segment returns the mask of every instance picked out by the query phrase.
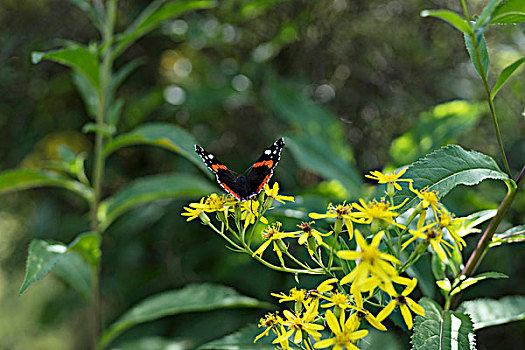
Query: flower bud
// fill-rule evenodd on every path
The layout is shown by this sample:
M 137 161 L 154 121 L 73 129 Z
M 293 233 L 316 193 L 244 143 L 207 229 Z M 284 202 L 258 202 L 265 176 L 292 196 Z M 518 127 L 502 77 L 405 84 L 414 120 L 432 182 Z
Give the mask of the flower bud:
M 335 235 L 337 235 L 342 231 L 343 219 L 341 218 L 336 218 L 335 224 L 334 227 L 334 231 Z
M 200 212 L 199 214 L 199 218 L 200 218 L 202 223 L 205 225 L 209 225 L 211 221 L 210 220 L 210 219 L 205 212 Z

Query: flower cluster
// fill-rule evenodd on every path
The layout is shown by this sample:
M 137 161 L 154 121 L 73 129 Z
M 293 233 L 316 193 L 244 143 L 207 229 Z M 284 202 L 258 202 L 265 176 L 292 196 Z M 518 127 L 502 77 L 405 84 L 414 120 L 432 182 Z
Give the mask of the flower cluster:
M 397 308 L 409 330 L 413 327 L 413 314 L 424 315 L 426 311 L 409 296 L 417 286 L 417 279 L 403 276 L 406 270 L 427 252 L 433 254 L 445 264 L 452 255 L 454 250 L 460 251 L 466 244 L 457 231 L 459 219 L 455 219 L 440 202 L 439 193 L 425 188 L 415 190 L 411 179 L 402 179 L 403 171 L 386 175 L 374 170 L 368 177 L 386 185 L 386 198 L 368 201 L 361 199 L 353 203 L 329 204 L 325 213 L 309 213 L 309 217 L 317 221 L 305 221 L 297 224 L 298 230 L 286 231 L 280 222 L 269 223 L 265 215 L 275 202 L 295 202 L 293 197 L 280 195 L 277 182 L 271 189 L 267 184 L 258 199 L 241 202 L 230 197 L 213 194 L 185 208 L 188 221 L 198 218 L 227 240 L 232 250 L 247 253 L 264 265 L 275 270 L 298 274 L 325 275 L 326 279 L 310 291 L 294 288 L 287 293 L 271 293 L 282 303 L 292 303 L 293 307 L 285 309 L 281 316 L 277 313 L 269 314 L 262 318 L 259 325 L 263 330 L 254 341 L 273 334 L 275 349 L 290 349 L 291 342 L 303 349 L 331 348 L 336 349 L 358 349 L 359 341 L 367 335 L 368 331 L 361 328 L 363 321 L 382 332 L 387 330 L 384 322 Z M 409 218 L 400 215 L 399 211 L 407 201 L 395 203 L 394 196 L 402 189 L 401 183 L 408 183 L 408 188 L 418 202 Z M 214 212 L 221 225 L 218 229 L 207 216 Z M 271 253 L 267 252 L 270 245 L 280 264 L 270 262 Z M 262 242 L 252 251 L 252 240 L 258 236 L 258 231 Z M 301 249 L 305 249 L 311 262 L 298 258 Z M 331 230 L 322 230 L 323 220 L 333 225 Z

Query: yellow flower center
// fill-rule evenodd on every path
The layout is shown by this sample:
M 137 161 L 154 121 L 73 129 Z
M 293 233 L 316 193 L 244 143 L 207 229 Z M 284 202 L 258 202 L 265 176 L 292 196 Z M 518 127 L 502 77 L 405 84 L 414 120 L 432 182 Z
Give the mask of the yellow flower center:
M 296 316 L 292 321 L 289 321 L 289 327 L 292 328 L 299 330 L 301 330 L 303 326 L 304 322 L 303 322 L 302 318 Z
M 348 206 L 344 205 L 338 205 L 338 206 L 334 208 L 332 207 L 331 211 L 336 214 L 337 214 L 338 218 L 341 218 L 349 213 L 349 209 Z
M 275 223 L 270 226 L 269 226 L 264 230 L 261 233 L 262 238 L 266 240 L 271 239 L 277 238 L 279 236 L 281 225 L 281 223 L 277 222 L 279 223 Z
M 349 334 L 344 331 L 344 332 L 341 333 L 337 335 L 336 334 L 335 343 L 340 346 L 345 346 L 350 343 L 352 343 L 352 340 Z
M 376 248 L 372 247 L 368 247 L 362 251 L 361 259 L 362 261 L 366 261 L 371 263 L 377 259 L 378 259 L 379 255 L 379 251 Z
M 338 305 L 342 305 L 347 303 L 348 299 L 346 295 L 338 292 L 334 294 L 331 299 L 334 304 Z
M 205 203 L 209 208 L 215 211 L 223 209 L 225 205 L 225 201 L 223 197 L 220 197 L 216 194 L 212 194 L 206 199 Z
M 290 297 L 293 298 L 294 301 L 298 302 L 302 302 L 306 298 L 306 294 L 305 290 L 296 290 L 294 287 L 291 291 L 290 289 Z
M 422 199 L 424 208 L 428 208 L 428 206 L 434 205 L 438 203 L 439 199 L 439 193 L 438 191 L 434 191 L 422 190 L 420 193 L 420 198 Z

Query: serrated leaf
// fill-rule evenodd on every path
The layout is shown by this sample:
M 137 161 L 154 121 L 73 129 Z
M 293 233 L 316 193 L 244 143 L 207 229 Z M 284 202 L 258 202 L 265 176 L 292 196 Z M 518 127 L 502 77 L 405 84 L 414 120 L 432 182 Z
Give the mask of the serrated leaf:
M 211 175 L 205 165 L 200 158 L 194 151 L 194 146 L 196 142 L 193 136 L 185 130 L 175 125 L 164 123 L 150 123 L 141 126 L 128 133 L 117 136 L 115 139 L 107 143 L 104 150 L 104 155 L 107 156 L 118 149 L 123 147 L 135 145 L 152 145 L 164 148 L 180 154 L 192 162 L 206 173 Z
M 359 177 L 351 164 L 341 158 L 334 153 L 326 142 L 318 138 L 313 138 L 308 135 L 295 135 L 286 137 L 286 143 L 289 149 L 293 154 L 297 162 L 301 167 L 309 170 L 328 179 L 336 179 L 349 191 L 352 196 L 357 197 L 361 191 L 361 181 Z
M 183 313 L 201 311 L 206 311 L 225 308 L 238 308 L 242 307 L 259 308 L 266 308 L 270 305 L 252 298 L 241 295 L 231 288 L 217 285 L 203 284 L 198 285 L 191 285 L 179 290 L 169 291 L 152 296 L 146 299 L 133 307 L 112 324 L 103 334 L 99 344 L 99 348 L 103 348 L 109 344 L 119 335 L 126 330 L 138 324 L 168 316 Z
M 45 52 L 33 52 L 31 57 L 34 64 L 39 63 L 41 60 L 46 59 L 71 67 L 77 72 L 82 75 L 91 83 L 94 88 L 98 89 L 100 86 L 100 70 L 98 58 L 90 51 L 86 48 L 80 45 L 71 46 L 71 47 Z
M 420 13 L 421 17 L 433 17 L 438 18 L 448 23 L 458 30 L 467 35 L 472 34 L 472 30 L 468 22 L 457 14 L 451 11 L 445 10 L 425 10 Z
M 48 241 L 37 239 L 32 240 L 29 249 L 26 265 L 26 274 L 20 290 L 20 295 L 33 283 L 41 279 L 53 269 L 60 275 L 87 299 L 89 298 L 91 285 L 91 268 L 97 266 L 100 256 L 100 236 L 92 231 L 78 235 L 68 246 L 60 242 Z
M 489 247 L 493 247 L 508 243 L 519 243 L 525 241 L 525 225 L 519 225 L 507 230 L 502 233 L 494 235 L 490 244 Z
M 269 332 L 268 336 L 264 336 L 255 343 L 254 342 L 255 337 L 264 331 L 264 328 L 259 328 L 254 325 L 248 325 L 236 332 L 219 339 L 206 343 L 197 348 L 197 350 L 234 350 L 238 349 L 255 350 L 275 350 L 275 345 L 271 342 L 276 338 L 273 332 Z M 292 348 L 296 350 L 296 347 Z
M 508 0 L 502 3 L 501 3 L 492 15 L 492 20 L 491 18 L 490 24 L 516 24 L 521 23 L 525 21 L 525 2 L 522 0 Z
M 46 241 L 38 239 L 33 239 L 30 244 L 26 265 L 26 272 L 25 277 L 19 292 L 21 294 L 33 283 L 44 277 L 55 265 L 57 261 L 67 250 L 67 246 L 59 242 L 50 241 Z
M 32 188 L 52 186 L 53 187 L 59 187 L 67 189 L 78 194 L 89 202 L 93 199 L 93 190 L 81 183 L 62 176 L 54 172 L 29 169 L 12 169 L 0 173 L 0 194 Z
M 102 227 L 106 228 L 110 224 L 119 216 L 125 212 L 136 206 L 161 199 L 194 198 L 213 192 L 216 188 L 208 182 L 194 175 L 188 174 L 165 174 L 149 176 L 135 180 L 128 184 L 120 191 L 113 196 L 102 202 L 99 208 L 99 219 L 102 223 Z
M 440 198 L 444 197 L 450 190 L 459 185 L 466 185 L 470 186 L 475 185 L 486 179 L 494 179 L 498 180 L 509 181 L 508 176 L 500 170 L 495 161 L 490 157 L 481 153 L 473 151 L 467 151 L 456 145 L 451 145 L 440 149 L 411 164 L 404 175 L 404 178 L 413 180 L 413 187 L 416 189 L 422 189 L 428 187 L 428 191 L 438 191 Z M 417 196 L 413 192 L 405 188 L 398 192 L 394 198 L 395 201 L 398 205 L 406 199 L 408 200 L 403 207 L 399 209 L 401 213 L 417 205 L 419 201 Z
M 117 41 L 118 43 L 115 49 L 115 53 L 118 55 L 138 39 L 150 32 L 160 25 L 163 21 L 176 17 L 192 10 L 212 8 L 216 6 L 216 2 L 207 0 L 183 1 L 171 1 L 167 3 L 165 0 L 158 0 L 153 2 L 141 12 L 137 18 L 133 21 L 125 31 L 117 36 Z
M 480 299 L 464 302 L 459 306 L 458 311 L 468 313 L 471 317 L 474 324 L 474 329 L 477 330 L 483 328 L 525 319 L 525 296 L 508 296 L 498 300 L 490 299 Z
M 496 272 L 487 272 L 475 276 L 467 278 L 461 282 L 458 286 L 454 287 L 451 293 L 450 294 L 451 296 L 456 294 L 460 292 L 482 280 L 490 278 L 495 279 L 508 278 L 508 276 L 502 273 Z
M 414 331 L 411 338 L 412 350 L 427 350 L 431 349 L 448 350 L 456 349 L 457 350 L 466 350 L 475 349 L 474 331 L 470 317 L 466 314 L 448 311 L 443 311 L 433 300 L 426 298 L 422 298 L 418 303 L 425 308 L 425 316 L 418 316 L 415 318 Z
M 486 41 L 485 40 L 484 35 L 479 35 L 479 38 L 477 38 L 477 50 L 480 58 L 481 66 L 478 63 L 475 53 L 474 46 L 471 39 L 468 35 L 464 35 L 465 45 L 474 66 L 479 75 L 482 76 L 482 71 L 485 77 L 486 77 L 488 73 L 489 61 L 489 57 L 487 49 Z
M 497 81 L 492 89 L 491 94 L 491 98 L 494 98 L 498 92 L 503 86 L 510 77 L 525 61 L 525 57 L 522 57 L 511 64 L 504 69 L 501 73 L 497 80 Z

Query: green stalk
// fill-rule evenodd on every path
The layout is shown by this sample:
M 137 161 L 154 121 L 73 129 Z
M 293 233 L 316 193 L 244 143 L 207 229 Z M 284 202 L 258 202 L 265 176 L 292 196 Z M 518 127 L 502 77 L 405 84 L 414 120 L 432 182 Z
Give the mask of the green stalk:
M 504 149 L 496 113 L 491 95 L 490 90 L 485 72 L 482 67 L 479 51 L 478 51 L 475 33 L 470 36 L 472 42 L 476 61 L 480 71 L 479 73 L 481 77 L 484 88 L 487 96 L 487 100 L 496 134 L 499 150 L 504 164 L 505 170 L 509 177 L 512 178 L 506 155 Z M 470 21 L 470 17 L 468 9 L 465 0 L 461 0 L 461 3 L 465 18 L 468 21 Z
M 511 180 L 507 182 L 508 190 L 507 194 L 501 203 L 495 215 L 485 230 L 476 248 L 472 253 L 467 262 L 461 274 L 467 278 L 473 275 L 488 250 L 494 234 L 495 234 L 496 230 L 513 202 L 517 194 L 525 173 L 525 167 L 524 165 L 515 183 Z M 459 302 L 461 293 L 453 295 L 449 306 L 455 308 Z
M 99 249 L 102 250 L 102 231 L 98 219 L 98 212 L 101 199 L 101 192 L 104 174 L 104 166 L 105 158 L 103 153 L 104 147 L 104 135 L 101 131 L 105 125 L 108 100 L 108 88 L 111 78 L 111 70 L 114 58 L 112 53 L 111 46 L 113 39 L 114 26 L 116 10 L 116 0 L 112 0 L 107 3 L 107 15 L 104 22 L 103 41 L 103 46 L 107 48 L 103 56 L 100 74 L 100 85 L 98 91 L 98 101 L 96 118 L 97 130 L 95 135 L 94 162 L 92 177 L 94 190 L 94 200 L 91 209 L 91 230 L 98 233 L 101 236 Z M 100 260 L 92 274 L 92 303 L 91 307 L 92 327 L 92 349 L 98 348 L 98 341 L 100 334 L 101 315 L 100 300 Z

